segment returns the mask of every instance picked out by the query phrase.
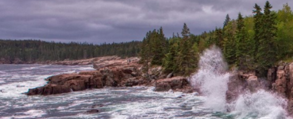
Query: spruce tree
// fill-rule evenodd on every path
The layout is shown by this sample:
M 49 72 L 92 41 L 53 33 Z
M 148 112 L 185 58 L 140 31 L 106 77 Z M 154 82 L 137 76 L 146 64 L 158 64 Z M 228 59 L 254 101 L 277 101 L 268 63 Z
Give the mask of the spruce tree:
M 230 21 L 229 13 L 228 15 L 227 13 L 226 18 L 223 24 L 223 28 L 225 28 L 225 26 L 227 26 Z
M 190 31 L 186 24 L 187 23 L 184 23 L 183 28 L 181 33 L 183 38 L 184 39 L 188 38 L 190 34 Z
M 154 29 L 153 31 L 149 31 L 144 39 L 142 43 L 140 57 L 141 57 L 141 61 L 140 62 L 142 63 L 146 61 L 146 62 L 150 62 L 153 65 L 162 65 L 163 63 L 163 58 L 165 57 L 167 42 L 163 32 L 163 28 L 161 26 L 160 30 L 158 30 Z
M 217 47 L 218 45 L 221 49 L 223 46 L 223 39 L 224 41 L 222 29 L 218 28 L 220 29 L 216 28 L 215 32 L 216 38 L 215 37 L 216 42 L 215 40 Z
M 150 66 L 150 62 L 152 61 L 153 56 L 151 48 L 151 42 L 152 32 L 150 31 L 148 32 L 147 32 L 146 36 L 143 40 L 141 45 L 140 56 L 141 57 L 140 62 L 141 63 L 143 64 L 142 70 L 145 74 L 146 72 L 146 77 L 144 78 L 150 79 L 149 74 L 148 74 Z
M 242 16 L 240 12 L 238 15 L 237 24 L 236 41 L 236 53 L 237 65 L 239 68 L 240 69 L 245 69 L 243 70 L 247 69 L 247 68 L 249 64 L 247 64 L 247 58 L 251 57 L 247 55 L 249 54 L 248 53 L 249 47 L 247 41 L 248 41 L 247 36 L 246 30 L 245 28 L 243 16 Z
M 158 30 L 153 30 L 152 34 L 151 35 L 151 49 L 153 56 L 151 63 L 153 65 L 162 65 L 163 58 L 164 58 L 166 42 L 162 27 L 161 26 L 160 30 L 156 31 Z
M 224 54 L 226 61 L 227 59 L 228 64 L 233 65 L 235 64 L 237 59 L 236 56 L 236 41 L 234 35 L 235 37 L 235 32 L 234 27 L 236 27 L 235 22 L 233 21 L 227 25 L 224 29 L 224 36 L 225 38 L 223 42 L 223 49 L 222 47 L 223 53 Z
M 257 74 L 260 76 L 265 76 L 268 69 L 269 68 L 276 62 L 276 47 L 275 43 L 276 29 L 276 22 L 275 24 L 276 17 L 274 13 L 270 11 L 272 7 L 271 4 L 267 1 L 264 8 L 264 13 L 260 20 L 261 22 L 261 24 L 258 32 L 260 33 L 254 35 L 258 35 L 260 36 L 255 36 L 259 38 L 258 41 L 256 57 L 257 67 Z
M 163 68 L 164 66 L 164 71 L 167 73 L 173 72 L 175 72 L 173 73 L 178 72 L 178 64 L 176 62 L 176 58 L 178 54 L 178 44 L 176 40 L 179 38 L 176 37 L 174 37 L 170 39 L 169 42 L 170 47 L 169 48 L 168 52 L 165 56 L 163 62 L 164 60 Z
M 178 73 L 182 75 L 188 75 L 195 71 L 197 61 L 196 52 L 192 48 L 192 44 L 189 36 L 190 34 L 190 33 L 189 29 L 185 23 L 184 23 L 183 27 L 182 32 L 181 31 L 183 37 L 180 41 L 179 47 L 179 51 L 177 56 L 176 58 L 176 62 L 178 66 Z
M 256 3 L 254 7 L 255 10 L 253 10 L 254 16 L 254 33 L 255 31 L 254 38 L 255 45 L 254 50 L 254 55 L 256 61 L 257 59 L 257 55 L 256 57 L 257 53 L 259 44 L 259 40 L 261 39 L 262 33 L 262 19 L 263 13 L 260 11 L 262 10 Z

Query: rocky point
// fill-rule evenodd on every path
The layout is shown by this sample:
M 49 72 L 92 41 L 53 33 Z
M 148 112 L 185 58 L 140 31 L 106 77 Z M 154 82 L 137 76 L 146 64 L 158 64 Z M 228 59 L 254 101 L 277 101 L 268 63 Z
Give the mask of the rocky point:
M 155 67 L 151 68 L 147 74 L 142 72 L 142 65 L 138 63 L 139 59 L 135 57 L 133 58 L 122 59 L 119 57 L 114 56 L 112 57 L 105 57 L 97 58 L 92 61 L 93 67 L 97 70 L 78 72 L 80 73 L 63 74 L 52 76 L 46 79 L 47 84 L 43 86 L 31 89 L 30 88 L 26 95 L 48 95 L 55 94 L 66 93 L 74 91 L 79 91 L 89 89 L 96 89 L 106 87 L 117 87 L 144 86 L 155 86 L 155 90 L 160 91 L 165 91 L 171 89 L 177 91 L 192 92 L 192 89 L 189 83 L 185 77 L 170 77 L 166 78 L 167 76 L 162 74 L 162 67 Z

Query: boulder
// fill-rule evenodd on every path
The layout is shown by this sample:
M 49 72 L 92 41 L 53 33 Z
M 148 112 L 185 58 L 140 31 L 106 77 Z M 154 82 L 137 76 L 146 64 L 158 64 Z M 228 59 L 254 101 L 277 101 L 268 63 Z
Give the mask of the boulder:
M 173 78 L 160 79 L 155 82 L 155 91 L 167 91 L 171 89 L 177 91 L 175 90 L 179 90 L 189 87 L 191 87 L 189 82 L 188 82 L 187 78 L 183 77 L 171 77 Z
M 257 76 L 253 75 L 250 75 L 246 80 L 247 84 L 247 88 L 251 91 L 249 92 L 254 92 L 258 90 L 260 87 L 260 83 Z
M 155 91 L 167 91 L 171 89 L 171 87 L 169 83 L 157 83 L 155 86 Z
M 85 112 L 89 113 L 98 113 L 100 111 L 97 109 L 92 109 Z
M 261 88 L 261 84 L 260 81 L 256 75 L 252 72 L 248 72 L 238 71 L 230 76 L 229 79 L 228 85 L 228 89 L 226 93 L 226 98 L 227 102 L 232 102 L 237 99 L 239 95 L 247 91 L 251 92 L 255 92 L 256 91 L 260 88 Z

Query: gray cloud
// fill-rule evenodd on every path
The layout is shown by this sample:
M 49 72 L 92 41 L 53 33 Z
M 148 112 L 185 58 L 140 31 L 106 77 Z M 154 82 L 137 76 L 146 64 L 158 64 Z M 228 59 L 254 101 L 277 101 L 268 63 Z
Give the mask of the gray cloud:
M 102 43 L 121 42 L 135 40 L 142 40 L 146 32 L 155 28 L 163 27 L 167 36 L 171 36 L 172 32 L 180 32 L 184 22 L 187 24 L 193 34 L 197 34 L 214 29 L 216 27 L 221 27 L 227 13 L 233 18 L 236 18 L 237 14 L 240 12 L 245 15 L 252 15 L 252 12 L 255 2 L 261 6 L 263 6 L 266 0 L 186 0 L 24 0 L 0 0 L 0 38 L 5 39 L 39 39 L 48 41 L 77 42 Z M 274 10 L 281 9 L 283 4 L 288 3 L 291 5 L 293 4 L 290 0 L 270 0 Z

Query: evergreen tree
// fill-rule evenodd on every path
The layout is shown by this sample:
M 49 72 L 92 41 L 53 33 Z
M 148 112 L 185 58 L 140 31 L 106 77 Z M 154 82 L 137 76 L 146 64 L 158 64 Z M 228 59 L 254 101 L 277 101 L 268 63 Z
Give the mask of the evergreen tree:
M 223 28 L 225 28 L 225 26 L 227 26 L 230 21 L 229 13 L 228 15 L 227 13 L 226 18 L 223 24 Z
M 247 36 L 246 29 L 245 29 L 243 16 L 239 13 L 237 21 L 237 25 L 236 40 L 236 53 L 237 65 L 239 68 L 240 69 L 247 69 L 249 64 L 247 64 L 247 58 L 251 57 L 248 54 L 249 47 L 247 41 L 248 41 Z
M 150 31 L 146 33 L 146 36 L 143 40 L 141 45 L 140 56 L 141 57 L 140 62 L 142 63 L 146 63 L 144 62 L 150 61 L 151 57 L 150 56 L 151 52 L 150 47 L 150 39 L 151 31 Z
M 216 28 L 215 33 L 216 36 L 215 41 L 217 46 L 222 48 L 223 46 L 223 39 L 224 41 L 222 29 L 220 29 Z
M 151 36 L 152 32 L 150 30 L 146 35 L 146 36 L 143 40 L 141 45 L 141 49 L 140 56 L 141 57 L 140 62 L 143 64 L 142 71 L 146 73 L 146 77 L 144 78 L 150 79 L 148 72 L 149 72 L 150 64 L 151 61 L 153 57 L 151 56 L 153 56 L 151 50 L 151 45 L 150 47 L 151 43 Z
M 178 64 L 179 74 L 186 75 L 188 75 L 195 71 L 197 60 L 196 54 L 192 47 L 191 41 L 189 35 L 190 34 L 189 29 L 185 23 L 184 23 L 182 31 L 182 35 L 183 37 L 179 43 L 179 50 L 178 54 L 176 58 L 176 63 Z
M 196 36 L 191 34 L 185 22 L 182 31 L 182 37 L 173 33 L 173 37 L 165 45 L 159 45 L 159 38 L 162 30 L 153 33 L 155 37 L 150 39 L 157 39 L 155 40 L 150 40 L 151 42 L 151 57 L 159 56 L 156 60 L 161 58 L 163 56 L 157 54 L 164 54 L 163 66 L 166 72 L 173 72 L 179 75 L 188 75 L 194 71 L 198 60 L 198 53 L 209 47 L 210 45 L 215 44 L 222 48 L 225 58 L 230 65 L 236 65 L 239 69 L 247 71 L 255 70 L 258 76 L 263 76 L 266 74 L 266 70 L 279 60 L 284 60 L 284 58 L 292 58 L 291 54 L 293 53 L 293 41 L 292 43 L 293 36 L 291 32 L 293 28 L 293 14 L 288 4 L 284 5 L 284 8 L 277 13 L 277 20 L 275 13 L 271 11 L 272 6 L 267 1 L 263 11 L 256 3 L 253 12 L 254 16 L 243 17 L 239 12 L 238 20 L 230 20 L 229 14 L 227 15 L 222 29 L 216 29 L 208 32 L 204 32 L 200 35 Z M 162 49 L 157 50 L 152 48 L 162 46 L 165 47 L 165 53 L 159 53 L 159 50 L 162 51 Z
M 185 38 L 183 39 L 189 38 L 190 32 L 189 28 L 187 27 L 186 23 L 184 23 L 183 28 L 181 33 L 183 38 Z
M 275 43 L 276 29 L 276 22 L 275 24 L 276 17 L 274 13 L 270 11 L 272 7 L 271 4 L 267 1 L 264 8 L 264 14 L 261 20 L 262 22 L 261 27 L 261 31 L 259 35 L 260 35 L 258 48 L 256 57 L 257 61 L 257 72 L 259 76 L 265 76 L 266 74 L 267 69 L 271 67 L 277 61 L 276 56 L 276 47 Z
M 223 48 L 222 46 L 223 53 L 225 57 L 226 61 L 227 59 L 228 64 L 232 65 L 236 63 L 237 60 L 236 55 L 236 41 L 234 35 L 235 37 L 235 31 L 237 31 L 233 29 L 236 29 L 236 23 L 233 21 L 232 21 L 225 27 L 224 32 L 225 35 L 224 36 L 225 38 L 223 42 Z
M 254 38 L 255 45 L 254 50 L 254 54 L 255 60 L 257 60 L 257 56 L 256 55 L 258 54 L 256 54 L 258 50 L 259 42 L 260 38 L 261 40 L 262 32 L 262 19 L 263 13 L 261 11 L 260 5 L 259 7 L 256 3 L 254 7 L 255 10 L 253 10 L 254 16 L 254 33 L 255 31 Z
M 164 65 L 164 71 L 168 73 L 172 72 L 176 73 L 174 72 L 178 72 L 178 67 L 179 67 L 177 63 L 176 62 L 176 58 L 178 54 L 178 41 L 175 41 L 179 39 L 177 37 L 174 37 L 169 40 L 169 44 L 170 46 L 168 51 L 169 51 L 166 55 L 163 61 L 164 61 L 163 67 Z

